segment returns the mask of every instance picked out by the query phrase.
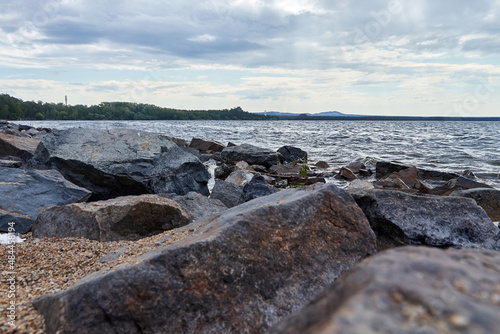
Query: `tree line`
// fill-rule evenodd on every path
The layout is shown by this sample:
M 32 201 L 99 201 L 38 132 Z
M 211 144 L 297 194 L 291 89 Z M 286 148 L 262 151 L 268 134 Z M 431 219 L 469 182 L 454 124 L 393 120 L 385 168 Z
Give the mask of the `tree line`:
M 0 94 L 0 119 L 9 120 L 263 120 L 275 119 L 275 117 L 253 114 L 245 111 L 240 107 L 218 110 L 185 110 L 166 108 L 148 104 L 125 102 L 103 102 L 98 105 L 87 106 L 85 105 L 66 105 L 62 103 L 57 104 L 44 102 L 24 101 L 6 94 Z

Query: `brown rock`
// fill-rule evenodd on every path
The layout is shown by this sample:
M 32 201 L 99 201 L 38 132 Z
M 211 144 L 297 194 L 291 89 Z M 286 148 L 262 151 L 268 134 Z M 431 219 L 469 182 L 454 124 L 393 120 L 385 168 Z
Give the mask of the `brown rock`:
M 406 169 L 405 169 L 398 172 L 394 172 L 387 178 L 391 179 L 395 179 L 398 178 L 404 182 L 409 188 L 414 188 L 417 183 L 419 182 L 418 178 L 418 174 L 419 170 L 415 167 L 411 167 Z
M 221 144 L 214 141 L 209 141 L 198 138 L 193 138 L 190 143 L 189 147 L 196 149 L 201 152 L 211 153 L 220 152 L 225 148 L 224 145 Z
M 23 137 L 2 133 L 0 133 L 0 157 L 7 157 L 11 156 L 18 157 L 26 161 L 32 158 L 41 139 L 36 139 L 29 137 Z
M 341 177 L 342 177 L 347 180 L 351 181 L 357 179 L 357 177 L 349 168 L 343 167 L 342 167 L 339 173 Z

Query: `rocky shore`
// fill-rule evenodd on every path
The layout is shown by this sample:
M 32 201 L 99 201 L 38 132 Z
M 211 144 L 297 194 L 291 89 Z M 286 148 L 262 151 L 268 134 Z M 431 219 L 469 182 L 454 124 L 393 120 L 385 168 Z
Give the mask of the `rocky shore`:
M 371 167 L 357 160 L 335 171 L 325 161 L 311 161 L 307 153 L 298 147 L 284 146 L 277 151 L 245 144 L 223 144 L 197 137 L 187 141 L 158 134 L 125 129 L 102 130 L 77 128 L 67 130 L 41 129 L 0 121 L 0 232 L 16 232 L 25 242 L 0 246 L 2 285 L 7 287 L 15 279 L 15 298 L 2 298 L 0 325 L 1 333 L 306 333 L 493 333 L 500 325 L 500 228 L 500 192 L 476 178 L 472 170 L 451 173 L 380 161 Z M 7 316 L 12 301 L 16 306 L 13 324 Z M 349 183 L 343 190 L 331 183 L 335 178 Z M 14 262 L 8 260 L 14 249 Z

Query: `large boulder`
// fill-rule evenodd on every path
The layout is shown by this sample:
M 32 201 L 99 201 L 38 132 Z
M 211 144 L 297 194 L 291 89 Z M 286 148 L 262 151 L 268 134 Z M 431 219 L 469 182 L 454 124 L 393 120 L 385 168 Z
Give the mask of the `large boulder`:
M 422 196 L 413 195 L 397 191 L 391 191 L 374 189 L 350 193 L 354 198 L 367 217 L 376 235 L 379 249 L 389 248 L 404 245 L 426 245 L 440 247 L 469 248 L 482 247 L 492 249 L 500 249 L 498 242 L 500 237 L 500 230 L 495 226 L 482 208 L 478 206 L 474 200 L 466 198 L 454 197 Z
M 429 333 L 469 333 L 482 334 L 497 333 L 500 326 L 500 287 L 497 280 L 500 275 L 500 254 L 494 251 L 465 249 L 461 250 L 452 249 L 446 250 L 424 247 L 403 247 L 380 253 L 361 262 L 327 288 L 310 304 L 270 330 L 267 334 L 278 334 L 327 333 L 331 334 L 358 333 L 374 334 L 379 333 L 392 334 Z
M 17 157 L 25 161 L 26 161 L 32 158 L 41 139 L 37 138 L 25 137 L 2 133 L 0 133 L 0 157 L 4 158 L 9 157 Z
M 216 180 L 214 187 L 210 196 L 210 198 L 220 200 L 223 204 L 229 208 L 239 205 L 239 199 L 240 199 L 243 192 L 244 187 L 233 183 L 221 180 Z
M 0 208 L 19 214 L 24 218 L 29 217 L 32 221 L 29 228 L 42 210 L 53 205 L 63 205 L 73 203 L 86 201 L 90 196 L 91 192 L 68 181 L 57 171 L 53 170 L 24 170 L 0 167 Z M 29 229 L 24 219 L 25 228 Z
M 176 193 L 182 195 L 192 191 L 208 195 L 207 183 L 210 176 L 204 165 L 193 155 L 182 150 L 174 143 L 160 135 L 128 129 L 115 129 L 109 130 L 74 128 L 62 131 L 55 131 L 44 137 L 35 154 L 33 164 L 39 166 L 46 166 L 57 169 L 69 180 L 93 192 L 92 200 L 106 199 L 126 195 L 136 195 L 148 193 Z
M 258 147 L 248 144 L 241 144 L 243 145 L 227 147 L 221 152 L 221 157 L 224 162 L 232 165 L 233 164 L 239 161 L 244 161 L 251 165 L 260 165 L 264 166 L 268 168 L 273 165 L 277 165 L 283 162 L 283 157 L 280 153 L 267 149 Z
M 190 222 L 195 222 L 202 218 L 209 216 L 215 215 L 225 211 L 229 208 L 219 200 L 214 198 L 208 198 L 208 197 L 195 192 L 191 192 L 185 195 L 167 194 L 161 194 L 165 197 L 171 199 L 177 203 L 178 203 L 180 207 L 190 215 Z
M 248 202 L 225 212 L 216 219 L 198 223 L 193 234 L 178 242 L 155 250 L 109 272 L 99 272 L 87 277 L 65 291 L 41 297 L 34 302 L 36 309 L 45 316 L 47 333 L 263 333 L 267 328 L 309 301 L 312 297 L 362 258 L 375 252 L 375 237 L 364 215 L 348 194 L 332 185 L 322 185 L 317 187 L 286 190 Z
M 495 189 L 483 188 L 478 188 L 480 189 L 461 190 L 453 192 L 451 196 L 465 197 L 474 199 L 478 205 L 482 207 L 486 212 L 491 219 L 495 222 L 500 222 L 500 190 Z
M 278 154 L 279 153 L 283 156 L 285 163 L 289 163 L 301 160 L 307 161 L 308 153 L 299 148 L 292 146 L 284 146 L 277 150 Z
M 209 141 L 198 138 L 192 138 L 189 147 L 193 148 L 201 152 L 210 153 L 221 152 L 225 147 L 221 144 L 214 141 Z
M 101 241 L 136 240 L 189 224 L 190 216 L 174 201 L 157 195 L 141 195 L 139 196 L 126 196 L 104 201 L 100 201 L 89 203 L 82 203 L 51 207 L 43 211 L 38 217 L 33 226 L 33 236 L 38 238 L 49 237 L 81 237 Z

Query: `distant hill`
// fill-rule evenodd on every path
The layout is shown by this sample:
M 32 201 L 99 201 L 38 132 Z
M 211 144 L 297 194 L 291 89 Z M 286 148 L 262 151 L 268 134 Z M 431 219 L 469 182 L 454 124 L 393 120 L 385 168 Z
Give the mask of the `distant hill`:
M 364 115 L 345 114 L 338 111 L 331 111 L 316 113 L 304 113 L 300 114 L 294 113 L 281 112 L 273 111 L 269 111 L 265 112 L 260 112 L 255 114 L 263 115 L 279 117 L 297 117 L 307 115 L 307 116 L 316 117 L 363 117 Z

